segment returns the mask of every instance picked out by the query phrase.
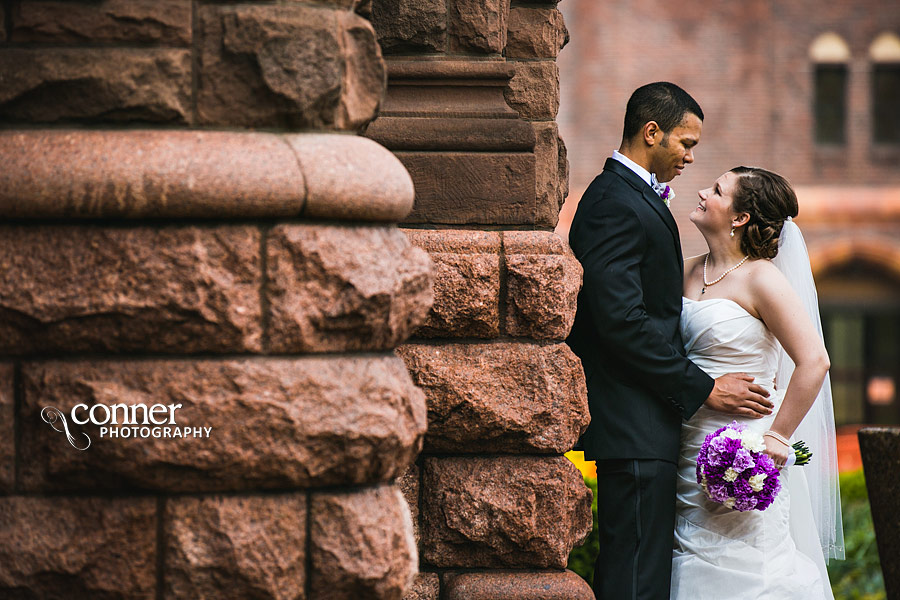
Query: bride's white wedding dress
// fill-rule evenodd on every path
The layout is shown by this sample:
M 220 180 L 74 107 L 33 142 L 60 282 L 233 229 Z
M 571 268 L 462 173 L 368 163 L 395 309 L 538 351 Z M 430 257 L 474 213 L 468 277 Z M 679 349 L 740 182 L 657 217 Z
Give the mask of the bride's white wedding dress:
M 761 419 L 736 417 L 702 408 L 683 425 L 677 483 L 675 546 L 673 556 L 671 598 L 681 600 L 729 599 L 778 600 L 833 599 L 818 536 L 810 512 L 803 467 L 792 467 L 781 471 L 783 487 L 773 503 L 764 511 L 738 512 L 708 500 L 696 480 L 696 458 L 706 435 L 736 419 L 761 434 L 770 428 L 783 398 L 784 390 L 775 391 L 775 376 L 778 366 L 779 344 L 763 323 L 733 301 L 726 299 L 695 301 L 684 298 L 681 327 L 688 358 L 714 378 L 728 373 L 745 372 L 756 378 L 755 382 L 768 390 L 775 405 L 773 414 Z

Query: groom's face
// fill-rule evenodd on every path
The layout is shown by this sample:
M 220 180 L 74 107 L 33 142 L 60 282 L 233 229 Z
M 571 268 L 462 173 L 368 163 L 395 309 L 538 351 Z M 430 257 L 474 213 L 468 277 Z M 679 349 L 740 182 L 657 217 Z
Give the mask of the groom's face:
M 668 134 L 664 134 L 660 142 L 653 147 L 652 158 L 653 165 L 650 171 L 656 173 L 658 180 L 662 182 L 670 181 L 680 174 L 686 166 L 694 161 L 693 149 L 700 141 L 702 122 L 697 116 L 691 113 L 686 113 L 681 123 L 672 129 Z

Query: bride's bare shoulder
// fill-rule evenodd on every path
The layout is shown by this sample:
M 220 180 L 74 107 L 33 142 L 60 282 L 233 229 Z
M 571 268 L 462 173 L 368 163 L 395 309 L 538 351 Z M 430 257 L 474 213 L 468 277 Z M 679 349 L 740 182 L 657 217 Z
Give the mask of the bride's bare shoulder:
M 790 284 L 776 265 L 769 260 L 765 259 L 752 260 L 748 262 L 747 277 L 751 291 L 756 296 L 771 296 L 773 291 L 779 294 L 791 289 Z

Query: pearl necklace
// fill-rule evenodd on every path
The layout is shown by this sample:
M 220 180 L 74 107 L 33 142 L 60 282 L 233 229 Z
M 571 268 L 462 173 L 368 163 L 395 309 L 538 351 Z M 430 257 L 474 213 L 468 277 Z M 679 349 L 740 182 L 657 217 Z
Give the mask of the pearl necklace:
M 738 268 L 748 260 L 749 255 L 745 255 L 743 259 L 725 271 L 716 279 L 710 282 L 707 281 L 707 268 L 709 255 L 708 253 L 704 261 L 703 274 L 703 280 L 704 286 L 702 289 L 701 294 L 705 294 L 706 288 L 719 282 L 732 271 Z

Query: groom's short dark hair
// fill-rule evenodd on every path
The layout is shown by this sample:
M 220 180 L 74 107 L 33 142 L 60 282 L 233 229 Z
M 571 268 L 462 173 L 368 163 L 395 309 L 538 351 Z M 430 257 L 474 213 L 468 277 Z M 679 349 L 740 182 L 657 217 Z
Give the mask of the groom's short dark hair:
M 696 101 L 685 91 L 677 85 L 667 82 L 655 82 L 643 86 L 634 91 L 627 104 L 625 116 L 623 138 L 630 139 L 636 135 L 647 122 L 655 121 L 664 133 L 668 133 L 681 123 L 686 113 L 693 113 L 702 121 L 704 117 L 702 110 Z

